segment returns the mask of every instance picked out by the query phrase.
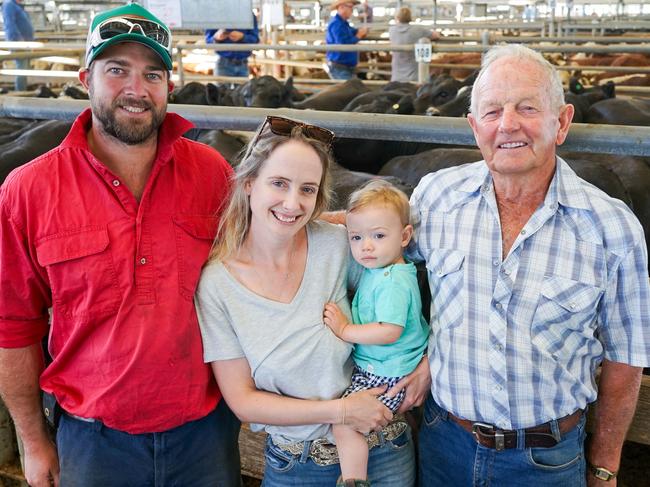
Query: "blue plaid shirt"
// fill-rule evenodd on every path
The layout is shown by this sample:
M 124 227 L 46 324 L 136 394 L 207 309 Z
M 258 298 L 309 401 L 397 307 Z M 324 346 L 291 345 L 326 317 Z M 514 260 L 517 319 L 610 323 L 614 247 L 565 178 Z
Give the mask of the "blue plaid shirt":
M 594 371 L 603 358 L 636 366 L 650 366 L 650 295 L 646 246 L 643 231 L 634 214 L 623 204 L 578 177 L 563 160 L 558 158 L 557 169 L 544 201 L 523 228 L 507 256 L 502 260 L 501 231 L 491 175 L 483 161 L 440 171 L 422 178 L 411 199 L 416 238 L 411 257 L 426 261 L 432 298 L 429 352 L 433 396 L 440 405 L 460 417 L 490 423 L 504 429 L 526 428 L 565 416 L 597 399 Z

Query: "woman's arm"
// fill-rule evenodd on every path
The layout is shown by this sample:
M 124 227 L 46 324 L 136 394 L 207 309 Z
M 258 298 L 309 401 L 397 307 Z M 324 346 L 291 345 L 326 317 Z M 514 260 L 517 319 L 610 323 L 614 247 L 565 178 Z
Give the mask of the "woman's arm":
M 390 421 L 392 414 L 375 396 L 385 392 L 385 388 L 376 388 L 352 394 L 344 399 L 322 400 L 303 400 L 259 390 L 255 387 L 248 362 L 244 357 L 230 360 L 214 361 L 211 366 L 222 393 L 229 406 L 241 421 L 276 425 L 329 424 L 345 424 L 364 434 L 380 429 Z

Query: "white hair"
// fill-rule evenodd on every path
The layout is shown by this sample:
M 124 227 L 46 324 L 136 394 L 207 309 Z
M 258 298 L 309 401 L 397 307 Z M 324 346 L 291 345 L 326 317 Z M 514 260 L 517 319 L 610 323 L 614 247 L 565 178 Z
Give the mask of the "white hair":
M 563 86 L 558 72 L 553 65 L 546 60 L 540 53 L 520 44 L 506 44 L 496 46 L 487 51 L 482 59 L 480 71 L 474 83 L 474 89 L 472 90 L 470 112 L 476 115 L 478 106 L 478 89 L 476 89 L 490 66 L 498 60 L 505 58 L 512 58 L 517 61 L 528 61 L 535 64 L 545 73 L 548 84 L 548 92 L 551 109 L 559 112 L 560 108 L 565 104 Z

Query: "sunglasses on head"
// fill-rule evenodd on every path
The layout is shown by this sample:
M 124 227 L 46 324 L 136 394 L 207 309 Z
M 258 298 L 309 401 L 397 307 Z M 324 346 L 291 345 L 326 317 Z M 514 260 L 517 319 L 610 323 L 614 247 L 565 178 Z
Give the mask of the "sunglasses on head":
M 276 135 L 290 137 L 293 132 L 294 128 L 299 127 L 305 137 L 315 140 L 324 144 L 329 148 L 335 136 L 334 132 L 324 128 L 299 121 L 282 117 L 274 116 L 267 116 L 264 122 L 256 134 L 253 140 L 249 145 L 245 155 L 242 159 L 243 162 L 250 154 L 253 148 L 267 130 Z
M 154 41 L 171 53 L 172 47 L 171 34 L 168 28 L 163 25 L 153 21 L 141 18 L 128 17 L 113 17 L 102 22 L 96 26 L 91 35 L 90 41 L 93 48 L 97 47 L 106 41 L 118 35 L 134 33 L 139 34 Z

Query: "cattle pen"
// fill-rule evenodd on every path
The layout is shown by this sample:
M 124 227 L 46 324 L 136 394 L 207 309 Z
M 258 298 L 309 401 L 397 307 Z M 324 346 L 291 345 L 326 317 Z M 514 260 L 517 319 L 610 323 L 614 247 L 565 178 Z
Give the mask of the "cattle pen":
M 172 105 L 170 109 L 193 122 L 198 128 L 244 131 L 253 131 L 265 116 L 270 114 L 293 117 L 326 127 L 337 133 L 345 133 L 347 137 L 389 140 L 432 142 L 468 146 L 474 146 L 473 136 L 465 120 L 456 118 L 352 113 L 346 113 L 344 118 L 337 112 L 309 111 L 286 109 L 269 109 L 209 106 Z M 575 124 L 571 129 L 566 145 L 571 151 L 650 156 L 650 127 L 629 127 Z M 50 100 L 3 96 L 0 100 L 0 117 L 5 117 L 66 120 L 71 121 L 88 105 L 88 101 Z M 263 435 L 243 428 L 240 438 L 242 473 L 260 479 L 263 469 Z M 650 446 L 650 376 L 644 375 L 636 413 L 627 437 L 629 441 Z M 0 476 L 21 480 L 21 475 L 16 468 L 0 470 Z

